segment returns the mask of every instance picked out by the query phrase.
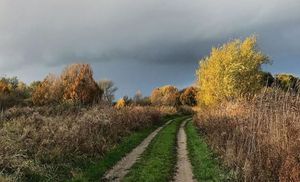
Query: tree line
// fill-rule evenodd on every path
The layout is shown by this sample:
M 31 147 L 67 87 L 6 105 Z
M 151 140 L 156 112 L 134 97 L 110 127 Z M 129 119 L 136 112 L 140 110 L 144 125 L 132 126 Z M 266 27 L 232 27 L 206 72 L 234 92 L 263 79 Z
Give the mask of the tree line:
M 153 89 L 151 96 L 147 97 L 143 96 L 141 91 L 139 89 L 132 98 L 125 96 L 120 99 L 115 103 L 115 93 L 118 89 L 112 80 L 101 80 L 97 82 L 93 77 L 93 70 L 89 64 L 71 64 L 65 68 L 60 75 L 49 74 L 41 81 L 34 81 L 28 85 L 14 77 L 11 78 L 5 77 L 0 78 L 0 108 L 10 107 L 16 105 L 35 105 L 39 106 L 46 105 L 69 104 L 76 105 L 88 105 L 100 103 L 105 103 L 111 105 L 115 105 L 118 109 L 130 105 L 135 105 L 144 106 L 148 105 L 163 106 L 171 106 L 175 107 L 181 105 L 196 106 L 196 87 L 189 87 L 179 91 L 175 86 L 168 85 Z
M 278 74 L 274 76 L 270 73 L 262 71 L 262 65 L 270 63 L 269 58 L 258 49 L 256 37 L 251 36 L 243 40 L 236 39 L 217 48 L 213 48 L 209 56 L 202 59 L 197 72 L 197 83 L 193 86 L 180 90 L 174 86 L 168 85 L 154 89 L 149 97 L 144 97 L 139 90 L 132 99 L 125 95 L 115 103 L 115 93 L 118 89 L 111 80 L 101 80 L 96 82 L 93 77 L 93 70 L 89 64 L 72 64 L 66 67 L 60 75 L 48 74 L 43 81 L 34 81 L 28 85 L 14 77 L 10 78 L 4 77 L 0 78 L 0 108 L 10 107 L 16 105 L 35 105 L 68 104 L 74 104 L 87 105 L 102 102 L 112 105 L 115 104 L 118 109 L 128 105 L 142 105 L 169 106 L 176 107 L 181 105 L 196 106 L 198 104 L 204 106 L 214 105 L 224 100 L 228 100 L 245 95 L 254 95 L 257 91 L 266 86 L 268 87 L 275 86 L 287 91 L 300 92 L 300 79 L 290 74 Z

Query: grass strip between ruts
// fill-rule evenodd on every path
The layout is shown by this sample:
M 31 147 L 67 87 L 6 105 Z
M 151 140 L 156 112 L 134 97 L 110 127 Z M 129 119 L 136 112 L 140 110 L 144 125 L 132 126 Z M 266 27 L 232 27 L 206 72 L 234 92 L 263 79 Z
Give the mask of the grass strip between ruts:
M 177 158 L 176 154 L 177 134 L 179 128 L 181 123 L 186 117 L 179 117 L 159 132 L 142 155 L 140 160 L 133 166 L 127 176 L 122 180 L 127 182 L 130 181 L 156 182 L 159 181 L 168 181 L 171 179 L 175 169 L 176 160 Z
M 76 182 L 97 181 L 98 181 L 104 176 L 105 172 L 111 168 L 128 153 L 134 149 L 136 147 L 152 132 L 160 126 L 155 126 L 149 128 L 134 132 L 130 135 L 127 137 L 123 138 L 121 142 L 115 148 L 110 151 L 99 161 L 95 163 L 91 164 L 87 167 L 84 168 L 80 174 L 74 177 L 71 181 Z M 164 119 L 165 122 L 175 117 L 171 116 L 170 116 L 165 118 Z

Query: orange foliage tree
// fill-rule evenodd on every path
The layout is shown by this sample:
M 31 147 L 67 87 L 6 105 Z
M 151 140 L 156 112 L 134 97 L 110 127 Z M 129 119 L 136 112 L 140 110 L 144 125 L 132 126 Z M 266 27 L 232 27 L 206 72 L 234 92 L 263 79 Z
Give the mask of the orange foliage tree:
M 189 87 L 185 89 L 180 96 L 180 101 L 182 105 L 195 106 L 197 104 L 196 97 L 197 93 L 197 89 L 194 87 Z
M 151 103 L 155 105 L 159 105 L 174 106 L 178 104 L 179 97 L 180 95 L 177 88 L 173 86 L 169 85 L 167 85 L 162 87 L 154 89 L 152 92 L 151 97 Z
M 32 99 L 34 104 L 41 105 L 55 103 L 62 103 L 62 102 L 87 104 L 91 103 L 95 101 L 100 101 L 102 92 L 96 83 L 93 78 L 93 73 L 90 65 L 86 64 L 73 64 L 64 69 L 64 70 L 60 77 L 53 75 L 49 75 L 45 78 L 43 82 L 38 85 L 33 93 Z
M 61 78 L 63 82 L 64 90 L 64 92 L 63 99 L 68 102 L 82 103 L 86 104 L 101 99 L 101 95 L 102 93 L 97 84 L 94 80 L 93 77 L 93 72 L 89 64 L 73 64 L 66 68 L 63 73 Z

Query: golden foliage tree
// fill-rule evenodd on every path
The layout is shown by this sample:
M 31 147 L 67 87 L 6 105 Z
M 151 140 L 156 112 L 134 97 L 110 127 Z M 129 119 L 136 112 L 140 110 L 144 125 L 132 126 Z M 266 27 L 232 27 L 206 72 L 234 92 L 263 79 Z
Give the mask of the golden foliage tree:
M 60 78 L 55 75 L 51 74 L 50 74 L 39 84 L 38 84 L 33 92 L 32 96 L 32 100 L 34 104 L 38 105 L 42 105 L 56 103 L 60 103 L 63 95 L 63 86 L 61 81 Z
M 177 104 L 178 104 L 179 97 L 180 95 L 178 90 L 176 87 L 169 85 L 164 86 L 159 88 L 155 88 L 152 92 L 151 97 L 151 103 L 155 105 L 159 105 L 174 106 Z
M 46 77 L 43 82 L 36 85 L 33 94 L 32 99 L 34 104 L 41 105 L 55 103 L 62 103 L 62 102 L 87 104 L 101 99 L 101 91 L 96 83 L 93 78 L 93 73 L 90 65 L 86 64 L 72 64 L 66 68 L 63 72 L 60 77 L 51 74 Z
M 61 78 L 63 83 L 64 89 L 64 93 L 63 97 L 65 101 L 75 103 L 90 103 L 96 100 L 101 99 L 101 91 L 96 83 L 93 78 L 93 73 L 91 68 L 89 64 L 73 64 L 66 68 L 63 73 Z
M 197 72 L 199 91 L 197 95 L 197 99 L 200 104 L 208 106 L 210 105 L 214 105 L 223 100 L 230 99 L 246 94 L 253 94 L 262 88 L 262 76 L 261 65 L 269 61 L 268 57 L 258 50 L 257 45 L 257 40 L 255 36 L 251 36 L 242 41 L 238 39 L 225 44 L 218 48 L 213 48 L 209 57 L 204 58 L 200 62 L 200 66 Z
M 197 90 L 195 87 L 189 87 L 185 89 L 180 96 L 180 101 L 182 105 L 195 106 L 197 102 L 196 100 Z

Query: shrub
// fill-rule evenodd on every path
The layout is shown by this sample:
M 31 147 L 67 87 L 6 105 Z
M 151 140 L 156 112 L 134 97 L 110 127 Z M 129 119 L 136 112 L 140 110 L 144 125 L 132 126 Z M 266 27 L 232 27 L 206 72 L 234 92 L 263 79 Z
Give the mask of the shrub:
M 199 88 L 197 99 L 202 106 L 212 106 L 224 100 L 229 100 L 245 94 L 253 94 L 260 90 L 263 87 L 262 82 L 261 65 L 268 62 L 268 57 L 258 50 L 256 43 L 256 37 L 252 36 L 242 41 L 237 39 L 226 44 L 218 48 L 213 48 L 210 56 L 205 58 L 200 61 L 200 66 L 197 72 L 197 85 Z

